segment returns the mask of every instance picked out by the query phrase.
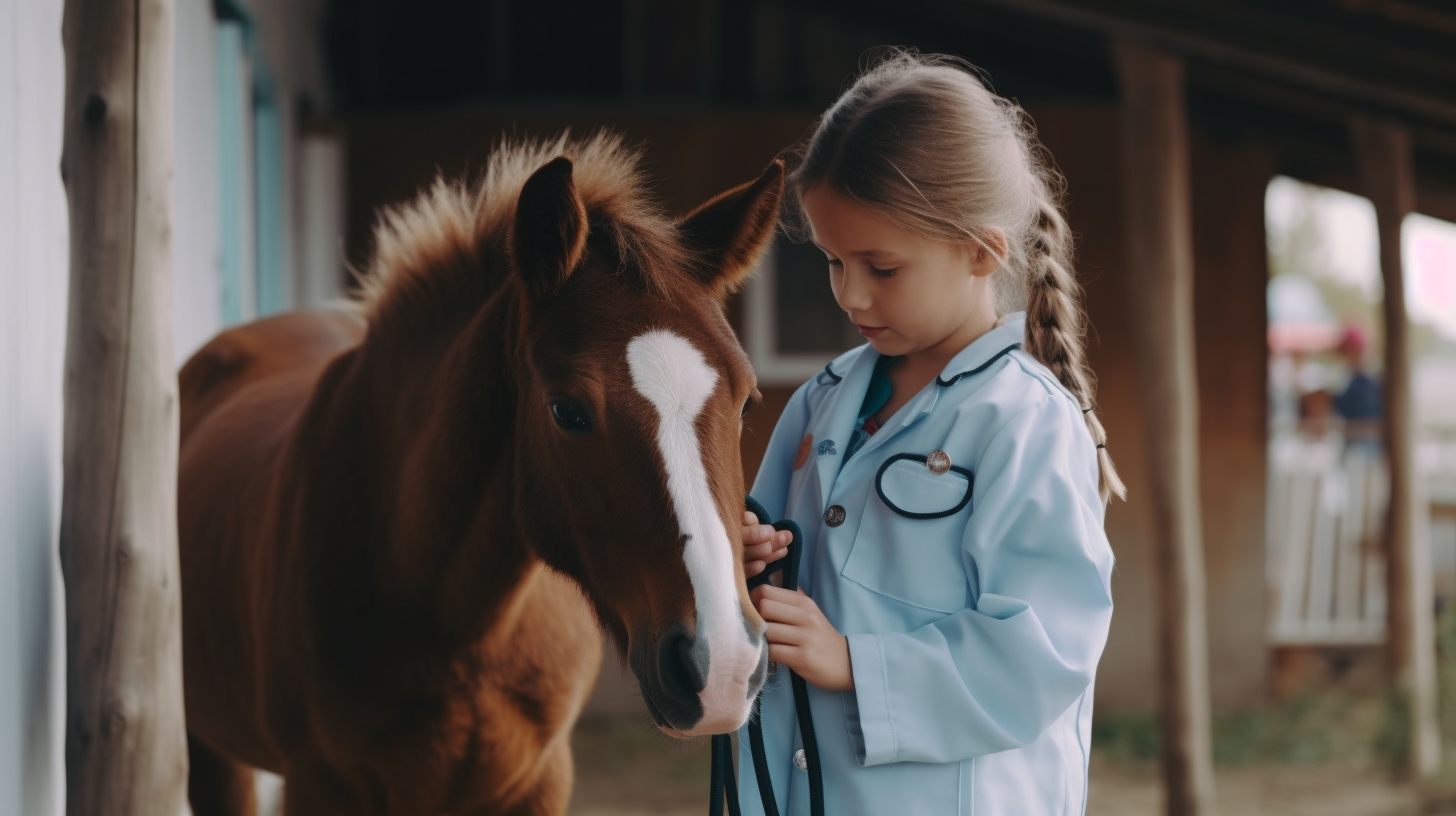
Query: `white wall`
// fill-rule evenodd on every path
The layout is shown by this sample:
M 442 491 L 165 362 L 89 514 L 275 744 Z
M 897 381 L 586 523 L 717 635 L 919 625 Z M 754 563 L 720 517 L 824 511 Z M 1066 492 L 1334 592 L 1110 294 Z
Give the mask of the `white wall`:
M 179 365 L 221 328 L 220 286 L 221 276 L 219 193 L 218 117 L 215 105 L 216 89 L 215 20 L 210 0 L 177 0 L 174 10 L 174 198 L 173 263 L 174 355 Z
M 56 549 L 61 483 L 62 384 L 68 268 L 66 202 L 59 174 L 64 76 L 60 31 L 63 0 L 0 0 L 0 814 L 45 815 L 63 812 L 63 609 Z

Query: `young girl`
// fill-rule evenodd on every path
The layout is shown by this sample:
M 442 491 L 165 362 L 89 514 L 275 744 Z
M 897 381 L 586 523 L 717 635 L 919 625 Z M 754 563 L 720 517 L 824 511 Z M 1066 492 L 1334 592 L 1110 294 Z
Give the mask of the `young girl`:
M 827 258 L 835 300 L 869 343 L 843 355 L 796 392 L 778 422 L 752 492 L 774 517 L 796 520 L 806 536 L 799 593 L 763 585 L 751 597 L 768 626 L 769 659 L 807 679 L 823 772 L 826 812 L 835 816 L 1044 816 L 1084 812 L 1094 673 L 1110 625 L 1112 553 L 1102 528 L 1105 501 L 1124 492 L 1107 452 L 1082 349 L 1083 327 L 1069 231 L 1058 203 L 1060 185 L 1019 106 L 988 91 L 960 62 L 899 52 L 865 73 L 823 116 L 790 180 L 789 208 Z M 796 816 L 809 813 L 808 783 L 787 671 L 772 672 L 760 701 L 766 748 L 779 812 Z M 787 539 L 745 517 L 745 573 L 753 576 L 784 555 Z M 740 733 L 740 797 L 745 813 L 763 813 L 745 731 Z

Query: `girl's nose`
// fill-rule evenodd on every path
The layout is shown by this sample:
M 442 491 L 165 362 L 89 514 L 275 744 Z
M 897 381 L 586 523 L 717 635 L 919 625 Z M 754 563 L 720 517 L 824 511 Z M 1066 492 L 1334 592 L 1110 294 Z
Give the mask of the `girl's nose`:
M 844 270 L 839 277 L 839 285 L 835 292 L 837 301 L 841 308 L 850 313 L 867 310 L 871 305 L 868 288 L 861 274 L 850 270 Z

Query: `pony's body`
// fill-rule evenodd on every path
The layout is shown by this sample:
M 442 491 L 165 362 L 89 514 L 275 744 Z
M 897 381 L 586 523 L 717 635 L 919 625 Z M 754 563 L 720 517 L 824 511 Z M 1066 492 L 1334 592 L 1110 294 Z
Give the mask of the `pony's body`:
M 441 187 L 385 224 L 362 316 L 288 314 L 225 332 L 199 351 L 182 371 L 182 450 L 179 485 L 186 703 L 193 763 L 191 797 L 197 816 L 251 812 L 251 766 L 283 774 L 288 814 L 560 814 L 571 787 L 570 730 L 598 673 L 601 622 L 629 655 L 660 725 L 672 734 L 692 734 L 736 728 L 762 678 L 762 624 L 745 598 L 727 530 L 743 491 L 734 430 L 723 418 L 752 386 L 718 300 L 771 231 L 777 172 L 708 205 L 671 230 L 633 210 L 635 187 L 612 195 L 610 170 L 590 163 L 630 160 L 612 140 L 581 143 L 585 184 L 574 188 L 571 163 L 550 162 L 523 184 L 524 172 L 564 146 L 516 150 L 477 193 Z M 650 452 L 673 429 L 703 456 L 687 465 Z M 692 259 L 682 245 L 709 258 L 706 271 L 679 268 Z

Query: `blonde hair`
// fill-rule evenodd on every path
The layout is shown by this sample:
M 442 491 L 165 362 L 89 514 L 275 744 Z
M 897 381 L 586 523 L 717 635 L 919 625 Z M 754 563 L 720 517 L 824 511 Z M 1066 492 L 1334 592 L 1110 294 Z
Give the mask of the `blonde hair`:
M 1025 349 L 1047 366 L 1080 403 L 1089 432 L 1098 448 L 1101 496 L 1125 498 L 1125 488 L 1106 449 L 1107 434 L 1095 411 L 1095 382 L 1084 356 L 1085 321 L 1073 268 L 1073 239 L 1060 204 L 1065 182 L 1038 141 L 1030 118 L 1020 106 L 989 91 L 973 73 L 977 69 L 956 58 L 896 50 L 869 67 L 823 116 L 804 147 L 800 164 L 788 177 L 785 221 L 791 232 L 805 233 L 802 194 L 821 183 L 879 213 L 900 228 L 931 240 L 978 243 L 1003 261 L 991 280 L 998 314 L 1027 310 Z M 1005 255 L 997 251 L 996 229 L 1006 237 Z

